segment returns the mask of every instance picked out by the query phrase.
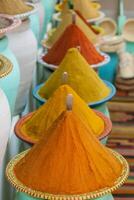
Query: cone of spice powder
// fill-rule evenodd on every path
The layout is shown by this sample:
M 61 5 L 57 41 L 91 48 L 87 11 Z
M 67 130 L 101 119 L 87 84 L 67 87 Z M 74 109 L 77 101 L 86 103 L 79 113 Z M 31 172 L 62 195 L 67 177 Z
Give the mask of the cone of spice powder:
M 91 103 L 102 100 L 110 95 L 110 90 L 105 84 L 99 77 L 95 71 L 91 68 L 87 62 L 80 53 L 78 49 L 74 48 L 71 49 L 69 49 L 63 60 L 56 71 L 52 74 L 49 78 L 39 90 L 38 94 L 44 99 L 48 99 L 59 86 L 62 85 L 62 80 L 61 78 L 63 73 L 66 72 L 68 73 L 68 79 L 67 84 L 71 86 L 78 95 L 87 103 Z
M 74 6 L 71 2 L 70 4 L 68 0 L 68 4 L 66 3 L 67 1 L 66 0 L 62 2 L 62 11 L 60 15 L 61 20 L 62 19 L 64 15 L 68 13 L 69 9 L 74 9 Z M 101 34 L 105 32 L 104 31 L 103 29 L 99 27 L 99 30 L 97 30 L 93 27 L 95 26 L 93 26 L 88 22 L 87 22 L 86 18 L 82 15 L 80 11 L 76 10 L 75 11 L 79 16 L 89 27 L 90 28 L 91 28 L 94 33 L 99 34 L 101 31 Z
M 95 32 L 81 19 L 81 17 L 73 11 L 69 11 L 68 14 L 66 14 L 63 18 L 63 19 L 53 34 L 46 40 L 46 39 L 42 41 L 42 44 L 45 46 L 49 47 L 49 48 L 53 46 L 53 45 L 60 37 L 68 26 L 73 23 L 74 14 L 75 15 L 76 15 L 75 17 L 76 21 L 75 23 L 87 37 L 90 40 L 95 44 L 98 43 L 99 37 L 99 36 L 95 34 L 97 33 L 93 33 Z
M 71 48 L 75 48 L 80 47 L 80 52 L 90 65 L 93 65 L 98 64 L 104 61 L 105 58 L 97 51 L 95 47 L 92 43 L 84 34 L 76 24 L 70 24 L 65 30 L 61 36 L 57 41 L 52 47 L 52 48 L 47 51 L 49 52 L 42 57 L 42 58 L 46 63 L 56 65 L 56 66 L 60 64 L 68 50 Z
M 23 140 L 33 144 L 39 141 L 41 137 L 45 136 L 46 131 L 54 122 L 60 115 L 62 112 L 66 110 L 66 105 L 65 103 L 66 97 L 70 92 L 73 96 L 73 110 L 81 119 L 92 131 L 96 137 L 100 139 L 100 140 L 105 137 L 110 133 L 112 126 L 111 121 L 106 117 L 102 114 L 98 112 L 94 112 L 68 85 L 62 85 L 57 89 L 49 100 L 42 106 L 36 111 L 27 115 L 20 119 L 16 125 L 15 130 L 16 135 Z
M 82 15 L 80 11 L 76 10 L 75 9 L 75 14 L 76 12 L 78 16 L 87 24 L 90 29 L 92 29 L 93 32 L 98 35 L 99 33 L 100 37 L 102 34 L 103 36 L 105 32 L 103 28 L 102 27 L 93 25 L 89 22 L 87 22 L 86 18 Z M 66 13 L 65 11 L 63 15 L 61 14 L 59 18 L 62 20 L 63 20 L 64 16 L 67 15 L 68 15 L 69 11 L 70 10 L 66 9 Z
M 73 8 L 74 10 L 78 10 L 82 15 L 82 16 L 88 20 L 91 19 L 98 18 L 100 14 L 99 15 L 100 4 L 92 2 L 89 0 L 74 0 L 70 2 L 73 2 L 69 5 L 73 4 Z M 63 3 L 61 7 L 61 16 L 65 16 L 63 15 L 71 8 L 68 6 L 69 2 L 70 1 L 63 1 Z
M 0 14 L 14 15 L 12 16 L 24 14 L 32 11 L 33 9 L 34 11 L 34 7 L 32 5 L 28 5 L 22 0 L 0 0 Z
M 45 199 L 50 199 L 57 200 L 55 199 L 70 200 L 75 199 L 77 200 L 92 199 L 106 195 L 118 188 L 124 183 L 128 175 L 129 169 L 128 165 L 125 159 L 117 153 L 107 148 L 101 144 L 92 132 L 78 116 L 76 115 L 72 109 L 72 103 L 73 99 L 70 93 L 67 99 L 67 110 L 63 112 L 46 133 L 46 137 L 44 137 L 30 150 L 22 153 L 14 158 L 8 165 L 6 171 L 7 177 L 8 179 L 18 191 L 24 192 L 34 197 Z

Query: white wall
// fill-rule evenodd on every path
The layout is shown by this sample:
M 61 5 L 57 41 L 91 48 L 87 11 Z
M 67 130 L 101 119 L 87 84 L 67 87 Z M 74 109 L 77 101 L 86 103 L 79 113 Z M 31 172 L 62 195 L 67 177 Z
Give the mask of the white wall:
M 106 15 L 110 17 L 117 18 L 118 14 L 119 6 L 119 0 L 99 0 L 102 6 L 102 9 L 105 10 Z M 131 18 L 133 17 L 134 19 L 134 0 L 124 0 L 125 14 L 126 16 L 130 18 L 131 16 Z

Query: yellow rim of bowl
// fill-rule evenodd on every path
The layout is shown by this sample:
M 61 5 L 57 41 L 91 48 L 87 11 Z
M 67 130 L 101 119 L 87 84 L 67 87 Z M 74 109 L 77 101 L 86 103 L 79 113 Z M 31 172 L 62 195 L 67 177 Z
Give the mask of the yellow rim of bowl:
M 18 180 L 14 172 L 14 168 L 17 163 L 27 154 L 29 150 L 23 152 L 11 160 L 7 166 L 6 170 L 6 174 L 7 178 L 9 181 L 18 191 L 23 192 L 33 197 L 37 198 L 53 200 L 81 200 L 97 198 L 101 197 L 113 192 L 113 191 L 118 189 L 126 180 L 128 176 L 129 172 L 129 167 L 127 162 L 121 155 L 114 151 L 110 149 L 109 149 L 122 165 L 123 167 L 122 172 L 120 176 L 112 187 L 107 187 L 100 190 L 84 194 L 78 195 L 56 195 L 38 191 L 32 189 L 27 187 L 23 183 Z
M 10 61 L 10 60 L 5 57 L 6 56 L 0 55 L 0 78 L 2 78 L 6 76 L 12 71 L 13 67 L 13 65 Z

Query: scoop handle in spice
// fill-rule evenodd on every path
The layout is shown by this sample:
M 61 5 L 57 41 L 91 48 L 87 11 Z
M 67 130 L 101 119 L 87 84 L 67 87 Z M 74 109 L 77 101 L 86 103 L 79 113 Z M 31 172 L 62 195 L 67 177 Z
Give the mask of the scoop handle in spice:
M 62 82 L 63 84 L 67 84 L 68 80 L 68 73 L 66 72 L 64 72 L 62 76 Z
M 68 111 L 72 111 L 73 103 L 73 95 L 72 94 L 68 94 L 66 99 L 66 103 L 67 109 Z
M 76 13 L 72 13 L 72 24 L 76 24 Z

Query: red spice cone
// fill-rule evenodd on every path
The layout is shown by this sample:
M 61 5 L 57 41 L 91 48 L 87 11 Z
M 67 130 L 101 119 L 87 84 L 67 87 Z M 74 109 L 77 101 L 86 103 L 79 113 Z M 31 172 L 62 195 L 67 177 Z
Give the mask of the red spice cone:
M 59 65 L 63 59 L 68 50 L 68 49 L 72 48 L 79 47 L 80 52 L 90 65 L 97 64 L 104 61 L 104 56 L 100 55 L 100 54 L 96 49 L 92 43 L 92 42 L 88 40 L 88 39 L 84 34 L 75 24 L 71 24 L 71 25 L 67 27 L 63 34 L 61 36 L 48 52 L 43 58 L 44 61 L 50 64 L 57 65 Z

